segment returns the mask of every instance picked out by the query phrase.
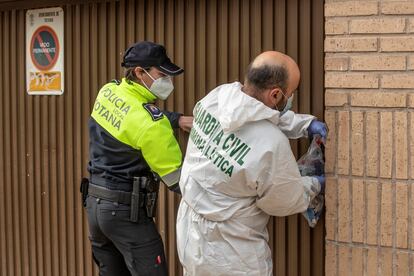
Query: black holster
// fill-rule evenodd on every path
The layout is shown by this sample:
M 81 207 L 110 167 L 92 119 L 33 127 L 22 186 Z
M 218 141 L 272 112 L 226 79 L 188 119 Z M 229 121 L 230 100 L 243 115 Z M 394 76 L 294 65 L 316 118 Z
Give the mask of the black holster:
M 140 194 L 144 192 L 143 191 L 145 184 L 147 180 L 145 177 L 134 177 L 133 183 L 133 187 L 131 195 L 130 216 L 130 221 L 135 222 L 137 222 L 139 218 L 139 214 L 140 204 L 142 204 L 140 201 Z
M 86 206 L 86 201 L 88 194 L 89 181 L 88 178 L 82 178 L 80 186 L 80 190 L 82 198 L 82 203 L 85 208 Z
M 133 189 L 131 195 L 131 207 L 130 220 L 133 222 L 137 222 L 139 218 L 139 209 L 144 205 L 147 217 L 156 217 L 157 198 L 158 200 L 159 185 L 160 181 L 158 179 L 150 177 L 134 177 L 133 184 Z M 145 202 L 140 202 L 141 199 Z
M 160 182 L 156 179 L 152 179 L 152 180 L 147 182 L 146 191 L 146 197 L 145 195 L 146 201 L 145 203 L 147 215 L 149 217 L 155 217 L 156 215 L 157 200 L 158 196 L 159 188 L 159 184 Z

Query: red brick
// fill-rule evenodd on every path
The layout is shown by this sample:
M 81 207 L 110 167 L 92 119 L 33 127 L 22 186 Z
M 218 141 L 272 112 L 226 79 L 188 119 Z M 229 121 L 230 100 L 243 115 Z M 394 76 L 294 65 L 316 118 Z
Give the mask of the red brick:
M 407 28 L 408 32 L 413 33 L 414 31 L 414 18 L 409 18 L 408 20 L 408 24 Z
M 412 2 L 405 2 L 399 1 L 401 2 L 396 2 L 382 3 L 381 8 L 381 13 L 384 14 L 414 14 L 414 3 Z
M 414 271 L 414 254 L 412 253 L 410 254 L 411 264 L 412 264 L 410 268 L 410 273 L 412 274 Z M 409 275 L 412 276 L 414 275 Z
M 378 149 L 379 145 L 378 140 L 379 140 L 378 133 L 378 112 L 366 112 L 366 143 L 367 147 L 366 152 L 367 150 L 366 158 L 367 166 L 366 164 L 367 170 L 366 175 L 376 177 L 378 174 L 378 168 L 379 162 Z
M 352 126 L 351 130 L 352 150 L 352 175 L 362 176 L 364 172 L 364 168 L 365 164 L 364 159 L 365 156 L 364 151 L 363 134 L 364 136 L 363 129 L 363 112 L 353 111 L 352 114 Z
M 325 275 L 329 275 L 336 276 L 337 274 L 337 263 L 338 257 L 337 250 L 337 246 L 336 246 L 331 243 L 326 243 L 325 256 Z
M 325 92 L 325 106 L 343 106 L 347 104 L 348 102 L 348 93 L 340 92 L 331 89 L 327 89 Z
M 414 70 L 414 56 L 410 55 L 412 56 L 408 56 L 408 65 L 407 69 L 410 70 Z
M 325 87 L 328 88 L 379 88 L 379 79 L 377 75 L 360 73 L 341 73 L 327 72 L 325 75 Z
M 324 64 L 326 72 L 327 71 L 347 71 L 348 69 L 349 58 L 347 57 L 338 57 L 329 56 L 325 57 L 325 64 Z
M 406 94 L 397 92 L 367 92 L 357 91 L 351 93 L 351 106 L 356 106 L 377 107 L 406 107 Z
M 327 37 L 324 44 L 325 46 L 325 52 L 377 52 L 378 48 L 378 39 L 374 37 Z
M 403 276 L 410 275 L 409 272 L 409 254 L 406 252 L 404 252 L 400 251 L 402 252 L 397 252 L 397 257 L 396 272 L 396 276 Z
M 392 145 L 393 141 L 392 132 L 393 125 L 392 124 L 392 112 L 380 112 L 381 120 L 380 126 L 382 131 L 380 133 L 380 142 L 381 140 L 380 149 L 380 176 L 386 178 L 391 178 L 392 166 Z
M 352 182 L 352 241 L 362 243 L 364 240 L 364 233 L 366 229 L 365 222 L 366 221 L 364 211 L 365 211 L 364 190 L 364 182 L 359 179 L 353 179 Z
M 340 111 L 338 114 L 338 159 L 337 170 L 338 174 L 345 174 L 345 175 L 349 174 L 349 118 L 349 112 L 345 111 Z
M 378 183 L 374 181 L 367 181 L 366 186 L 367 184 L 367 240 L 367 244 L 376 245 L 378 244 L 377 238 L 378 228 L 378 222 L 377 218 L 378 212 L 378 199 L 377 195 Z
M 359 19 L 350 21 L 349 30 L 350 33 L 362 34 L 365 33 L 401 33 L 405 32 L 405 18 L 372 18 L 368 19 Z
M 325 3 L 325 16 L 329 17 L 332 16 L 344 16 L 365 15 L 373 15 L 378 14 L 378 6 L 377 2 L 372 1 L 372 2 L 349 1 L 345 2 Z
M 409 170 L 409 172 L 411 176 L 411 178 L 414 178 L 414 157 L 413 159 L 414 153 L 414 112 L 409 112 L 410 122 L 410 143 L 409 148 L 411 159 L 411 167 Z M 414 241 L 414 237 L 413 235 L 413 239 Z M 413 203 L 414 205 L 414 202 Z
M 380 251 L 380 270 L 382 273 L 380 274 L 385 276 L 387 275 L 391 276 L 392 274 L 392 264 L 393 258 L 392 253 L 392 249 L 386 248 L 381 248 Z
M 335 235 L 337 231 L 337 211 L 338 213 L 337 206 L 337 198 L 338 186 L 337 179 L 332 177 L 327 177 L 326 180 L 325 196 L 326 212 L 325 218 L 326 238 L 328 240 L 335 240 Z
M 396 230 L 396 246 L 400 248 L 408 248 L 408 184 L 401 182 L 396 184 L 396 224 L 395 222 Z
M 380 51 L 383 52 L 398 52 L 402 51 L 405 52 L 410 51 L 414 51 L 414 37 L 410 36 L 393 36 L 389 37 L 381 37 L 380 40 Z
M 336 155 L 337 151 L 336 140 L 336 134 L 337 132 L 336 127 L 336 122 L 335 115 L 336 117 L 336 112 L 332 111 L 325 111 L 325 121 L 329 129 L 329 132 L 327 138 L 325 150 L 325 156 L 326 160 L 325 165 L 325 173 L 333 173 L 336 167 Z
M 350 248 L 343 246 L 338 246 L 338 275 L 341 276 L 351 276 L 350 257 Z
M 414 250 L 414 189 L 412 185 L 411 186 L 411 194 L 409 195 L 411 200 L 410 203 L 409 208 L 411 208 L 410 212 L 411 214 L 411 223 L 410 227 L 411 235 L 411 250 Z M 414 270 L 414 262 L 413 263 L 413 272 Z M 412 257 L 414 258 L 414 256 Z M 414 259 L 412 260 L 414 261 Z
M 348 21 L 343 19 L 329 19 L 325 21 L 325 34 L 327 35 L 336 34 L 344 34 L 348 33 Z
M 350 198 L 349 179 L 339 178 L 338 181 L 338 240 L 340 241 L 347 242 L 351 240 L 350 235 L 350 229 L 351 225 L 350 212 L 351 207 L 350 204 Z
M 414 73 L 403 73 L 399 74 L 393 74 L 383 75 L 382 77 L 381 84 L 382 88 L 414 88 Z
M 350 65 L 351 63 L 350 69 L 354 71 L 381 71 L 388 70 L 386 71 L 395 70 L 406 70 L 406 56 L 400 56 L 378 55 L 364 55 L 362 56 L 352 56 L 350 59 Z
M 350 275 L 363 275 L 364 268 L 363 265 L 363 250 L 364 249 L 355 247 L 353 248 L 352 249 L 352 274 Z
M 404 112 L 396 112 L 395 115 L 395 139 L 394 137 L 396 152 L 395 156 L 396 160 L 396 177 L 399 179 L 408 179 L 408 138 L 407 130 L 408 132 L 407 117 L 408 113 Z
M 392 201 L 392 184 L 389 182 L 382 182 L 381 203 L 381 246 L 392 246 L 393 229 L 393 224 Z
M 378 260 L 378 250 L 375 248 L 368 248 L 367 261 L 367 276 L 378 276 L 378 265 L 379 267 Z

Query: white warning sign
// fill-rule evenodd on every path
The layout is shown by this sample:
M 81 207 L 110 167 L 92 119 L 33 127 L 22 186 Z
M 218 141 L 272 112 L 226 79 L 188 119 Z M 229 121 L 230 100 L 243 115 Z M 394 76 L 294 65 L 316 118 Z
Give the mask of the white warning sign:
M 58 7 L 44 9 L 28 10 L 26 14 L 26 72 L 27 92 L 32 95 L 61 95 L 64 90 L 64 58 L 63 54 L 64 50 L 64 18 L 63 10 Z

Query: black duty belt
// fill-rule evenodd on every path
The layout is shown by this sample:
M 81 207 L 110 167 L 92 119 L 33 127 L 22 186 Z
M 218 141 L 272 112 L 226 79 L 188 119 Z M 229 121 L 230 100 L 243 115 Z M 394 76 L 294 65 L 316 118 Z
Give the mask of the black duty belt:
M 131 203 L 131 192 L 120 191 L 116 190 L 111 190 L 101 186 L 94 185 L 91 183 L 89 183 L 88 192 L 89 195 L 106 200 L 123 204 L 130 205 Z M 144 194 L 140 194 L 140 198 L 144 199 Z M 143 200 L 140 200 L 140 204 L 142 202 L 143 204 Z

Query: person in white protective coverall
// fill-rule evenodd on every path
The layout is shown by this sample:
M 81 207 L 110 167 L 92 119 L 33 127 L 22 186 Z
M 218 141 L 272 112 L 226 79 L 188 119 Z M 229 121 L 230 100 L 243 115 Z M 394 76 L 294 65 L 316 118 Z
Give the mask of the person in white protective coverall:
M 320 192 L 324 184 L 324 177 L 301 177 L 288 138 L 297 138 L 318 133 L 326 138 L 326 126 L 311 115 L 302 115 L 287 111 L 290 107 L 293 94 L 299 83 L 300 73 L 297 64 L 289 57 L 283 54 L 271 51 L 262 53 L 249 65 L 244 85 L 238 82 L 221 85 L 213 90 L 194 107 L 194 126 L 191 132 L 180 180 L 182 199 L 179 207 L 177 221 L 177 244 L 179 257 L 184 269 L 185 275 L 272 275 L 272 261 L 266 226 L 270 216 L 285 216 L 302 212 L 307 208 L 312 198 Z

